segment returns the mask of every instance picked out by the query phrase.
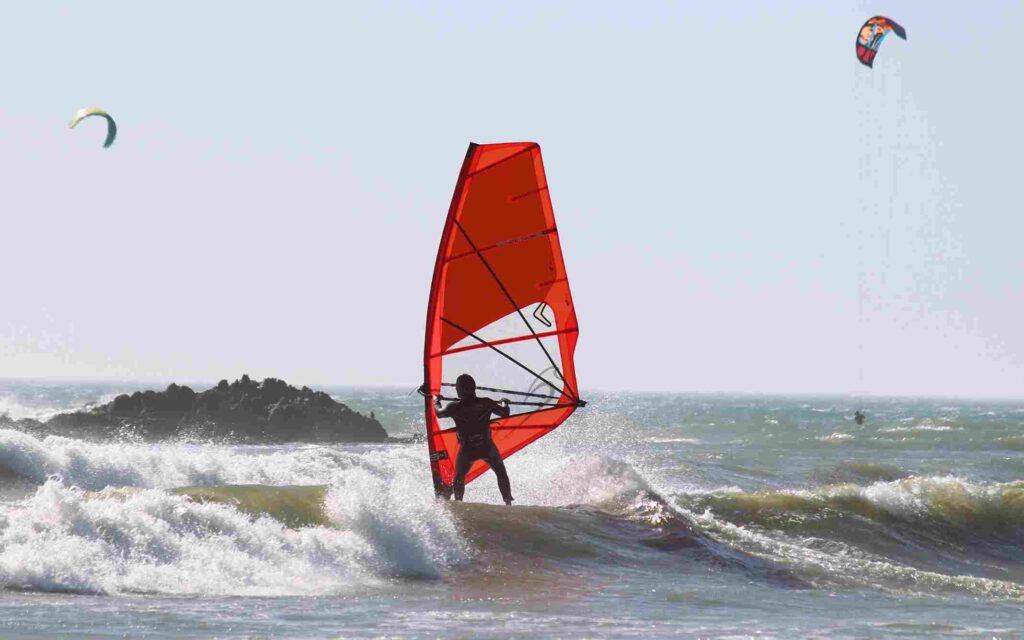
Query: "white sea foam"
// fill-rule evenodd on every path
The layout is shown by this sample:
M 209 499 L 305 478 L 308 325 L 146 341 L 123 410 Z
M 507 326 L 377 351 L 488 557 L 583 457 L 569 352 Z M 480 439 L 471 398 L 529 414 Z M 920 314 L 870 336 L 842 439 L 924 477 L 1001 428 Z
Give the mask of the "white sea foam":
M 282 450 L 171 444 L 98 444 L 57 437 L 39 439 L 14 431 L 0 431 L 0 465 L 43 483 L 32 498 L 0 506 L 0 585 L 12 588 L 93 593 L 218 594 L 259 595 L 340 593 L 390 577 L 436 578 L 470 557 L 471 551 L 455 525 L 450 512 L 434 500 L 428 470 L 418 446 L 354 447 L 350 451 L 318 446 Z M 640 473 L 624 462 L 601 456 L 548 457 L 525 454 L 510 461 L 518 497 L 526 504 L 561 505 L 634 499 L 649 488 Z M 158 490 L 186 484 L 330 484 L 324 507 L 330 526 L 292 530 L 268 517 L 253 517 L 226 505 L 198 503 Z M 492 478 L 486 476 L 469 488 L 480 497 L 498 502 Z M 90 491 L 119 486 L 141 487 L 133 491 Z
M 242 447 L 221 445 L 169 443 L 96 443 L 55 436 L 40 438 L 10 429 L 0 431 L 0 470 L 43 484 L 49 477 L 59 477 L 65 485 L 93 491 L 111 487 L 170 488 L 193 485 L 251 484 L 282 485 L 347 484 L 360 472 L 363 483 L 379 482 L 384 484 L 366 495 L 389 496 L 399 500 L 398 486 L 414 493 L 432 485 L 420 447 L 394 445 L 339 447 L 315 445 L 280 447 Z M 593 454 L 559 454 L 539 448 L 519 453 L 506 461 L 513 483 L 513 491 L 522 503 L 555 506 L 596 503 L 630 495 L 649 488 L 641 473 L 624 461 Z M 467 488 L 474 501 L 501 503 L 492 473 L 488 473 Z M 365 495 L 361 490 L 350 495 Z
M 421 446 L 339 447 L 312 446 L 287 448 L 135 443 L 91 443 L 60 437 L 36 438 L 18 431 L 0 430 L 0 466 L 43 484 L 31 498 L 0 506 L 0 587 L 93 593 L 137 593 L 267 595 L 337 593 L 392 577 L 436 578 L 472 556 L 448 509 L 435 500 Z M 554 506 L 634 500 L 649 488 L 641 474 L 625 462 L 594 455 L 549 456 L 524 453 L 508 461 L 521 503 Z M 293 530 L 268 517 L 253 517 L 224 504 L 201 504 L 159 489 L 196 484 L 329 484 L 324 510 L 331 525 Z M 500 501 L 490 473 L 469 487 L 473 500 Z M 139 488 L 131 491 L 94 491 L 123 485 Z
M 637 494 L 651 491 L 651 487 L 641 471 L 626 462 L 605 456 L 589 454 L 551 460 L 537 459 L 528 464 L 523 464 L 517 475 L 525 480 L 523 492 L 528 503 L 552 506 L 562 506 L 576 504 L 587 504 L 600 505 L 605 503 L 633 499 Z M 532 469 L 532 473 L 525 470 Z
M 842 543 L 832 543 L 827 550 L 814 549 L 815 539 L 800 539 L 768 534 L 754 529 L 733 524 L 717 518 L 709 510 L 699 515 L 681 509 L 683 513 L 699 524 L 704 531 L 716 539 L 749 554 L 789 566 L 810 581 L 823 584 L 842 583 L 866 586 L 893 593 L 961 593 L 1005 599 L 1024 599 L 1024 587 L 1012 582 L 965 575 L 950 575 L 920 569 L 881 559 Z
M 434 499 L 432 485 L 424 474 L 412 473 L 384 474 L 368 468 L 354 468 L 337 478 L 326 499 L 325 512 L 334 525 L 357 536 L 365 549 L 359 563 L 381 575 L 412 577 L 440 577 L 444 568 L 468 559 L 468 550 L 448 512 Z
M 807 538 L 735 524 L 717 516 L 710 508 L 700 513 L 694 513 L 679 505 L 673 505 L 685 517 L 690 518 L 712 537 L 743 552 L 792 567 L 800 575 L 823 586 L 840 583 L 868 586 L 893 593 L 968 593 L 974 595 L 1018 600 L 1024 598 L 1024 587 L 1013 582 L 968 575 L 950 575 L 905 565 L 891 559 L 880 557 L 849 544 L 833 540 L 824 544 L 818 535 Z M 1023 488 L 1020 483 L 982 485 L 951 477 L 927 477 L 875 483 L 865 488 L 850 484 L 836 485 L 813 491 L 782 492 L 822 505 L 847 503 L 851 497 L 861 498 L 903 520 L 936 519 L 952 524 L 974 528 L 995 520 L 1019 522 L 1024 514 L 1018 504 Z
M 27 419 L 44 420 L 58 413 L 61 410 L 50 407 L 46 407 L 28 406 L 19 402 L 16 398 L 9 396 L 0 396 L 0 416 L 5 415 L 12 419 L 17 420 Z
M 0 416 L 5 415 L 14 420 L 31 419 L 44 421 L 60 413 L 84 408 L 98 404 L 104 404 L 113 400 L 118 395 L 113 392 L 101 395 L 93 401 L 87 402 L 81 399 L 77 402 L 72 399 L 66 399 L 62 402 L 39 404 L 26 404 L 13 395 L 0 396 Z
M 903 427 L 891 427 L 878 430 L 881 433 L 902 433 L 925 432 L 935 432 L 958 431 L 962 431 L 962 427 L 954 427 L 947 425 L 942 425 L 930 423 L 923 423 L 918 425 Z
M 817 440 L 825 442 L 839 443 L 850 442 L 856 439 L 854 435 L 845 433 L 835 432 L 826 436 L 820 436 L 815 439 Z
M 64 472 L 66 480 L 47 479 L 30 499 L 0 506 L 0 586 L 21 589 L 99 593 L 278 595 L 337 593 L 392 577 L 433 578 L 469 557 L 467 548 L 447 510 L 434 500 L 429 477 L 418 453 L 403 447 L 380 448 L 371 455 L 330 451 L 327 447 L 311 447 L 285 452 L 248 454 L 223 448 L 158 445 L 96 445 L 60 438 L 35 439 L 4 433 L 3 449 L 8 465 L 12 460 L 37 474 L 46 469 Z M 330 484 L 324 511 L 332 525 L 293 530 L 268 517 L 253 517 L 226 505 L 199 503 L 152 488 L 130 491 L 88 492 L 69 485 L 70 479 L 91 489 L 107 486 L 168 487 L 208 480 L 223 483 Z
M 701 444 L 700 440 L 696 438 L 691 438 L 679 437 L 675 438 L 655 437 L 651 437 L 646 439 L 647 442 L 658 444 L 680 443 L 687 444 Z
M 982 536 L 992 527 L 1015 528 L 1024 525 L 1024 482 L 996 483 L 979 483 L 953 476 L 912 476 L 897 480 L 874 482 L 866 486 L 850 483 L 841 483 L 810 489 L 747 492 L 739 489 L 717 490 L 711 493 L 745 499 L 743 508 L 755 512 L 760 508 L 783 509 L 804 512 L 810 509 L 831 509 L 850 510 L 862 516 L 875 517 L 872 511 L 881 510 L 903 522 L 940 522 L 945 526 L 962 527 Z M 740 503 L 733 502 L 730 506 L 735 509 Z M 778 498 L 796 498 L 796 502 Z
M 225 505 L 198 503 L 154 489 L 127 494 L 89 494 L 50 479 L 30 498 L 15 505 L 5 505 L 0 516 L 0 587 L 90 593 L 149 593 L 206 595 L 291 595 L 337 593 L 379 581 L 384 576 L 435 576 L 464 557 L 463 546 L 448 515 L 429 496 L 418 502 L 375 502 L 379 495 L 367 497 L 354 508 L 341 497 L 345 491 L 332 491 L 328 503 L 339 519 L 338 527 L 315 527 L 292 530 L 267 517 L 253 518 Z M 365 517 L 366 509 L 386 513 L 386 517 Z M 344 526 L 361 513 L 356 526 Z
M 0 469 L 39 483 L 51 476 L 60 476 L 67 484 L 94 491 L 109 486 L 127 486 L 151 488 L 167 488 L 190 485 L 235 484 L 329 484 L 339 470 L 361 463 L 362 456 L 357 453 L 323 446 L 311 446 L 283 449 L 271 447 L 237 447 L 172 443 L 95 443 L 55 436 L 40 438 L 14 430 L 0 429 Z M 401 450 L 391 448 L 389 456 Z
M 947 523 L 979 530 L 992 524 L 1005 523 L 1019 526 L 1024 523 L 1024 483 L 978 483 L 954 476 L 933 476 L 929 477 L 914 477 L 888 482 L 878 482 L 858 490 L 860 495 L 875 505 L 905 519 L 927 517 Z

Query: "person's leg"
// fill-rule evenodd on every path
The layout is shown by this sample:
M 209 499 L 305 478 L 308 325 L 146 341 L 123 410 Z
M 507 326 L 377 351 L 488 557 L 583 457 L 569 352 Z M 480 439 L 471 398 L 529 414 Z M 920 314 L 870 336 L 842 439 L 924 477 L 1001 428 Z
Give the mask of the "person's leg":
M 455 477 L 453 483 L 453 494 L 456 501 L 463 501 L 465 486 L 465 479 L 474 459 L 466 452 L 465 448 L 461 447 L 456 457 L 455 472 Z
M 503 499 L 506 505 L 511 505 L 513 500 L 510 487 L 510 481 L 503 461 L 496 447 L 492 446 L 488 455 L 486 461 L 496 475 L 499 489 Z

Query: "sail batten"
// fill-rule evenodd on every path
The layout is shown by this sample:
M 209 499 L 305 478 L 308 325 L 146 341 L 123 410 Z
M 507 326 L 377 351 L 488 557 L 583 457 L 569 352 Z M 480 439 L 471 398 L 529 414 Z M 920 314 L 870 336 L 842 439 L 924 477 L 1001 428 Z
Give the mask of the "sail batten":
M 535 335 L 531 334 L 527 334 L 489 341 L 486 343 L 478 343 L 449 349 L 442 353 L 432 354 L 430 358 L 436 358 L 476 349 L 486 348 L 492 345 L 497 346 L 517 342 L 532 340 L 539 338 L 555 336 L 566 333 L 579 331 L 575 328 L 568 328 L 568 329 L 543 332 Z

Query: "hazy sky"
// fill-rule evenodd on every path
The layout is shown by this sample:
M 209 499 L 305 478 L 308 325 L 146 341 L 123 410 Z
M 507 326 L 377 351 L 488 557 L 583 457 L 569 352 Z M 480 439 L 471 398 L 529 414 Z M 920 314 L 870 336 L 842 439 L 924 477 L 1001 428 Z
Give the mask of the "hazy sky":
M 467 143 L 530 140 L 541 143 L 581 326 L 577 363 L 581 388 L 1024 396 L 1024 264 L 1021 183 L 1024 35 L 1024 2 L 907 2 L 493 3 L 26 2 L 6 3 L 0 30 L 0 149 L 3 283 L 0 322 L 0 377 L 90 377 L 215 379 L 248 373 L 310 384 L 418 384 L 428 289 L 439 236 Z M 887 13 L 907 27 L 908 41 L 886 40 L 873 71 L 856 63 L 852 42 L 864 18 Z M 96 104 L 115 114 L 121 134 L 113 149 L 102 150 L 103 123 L 94 119 L 69 132 L 67 122 L 78 107 Z

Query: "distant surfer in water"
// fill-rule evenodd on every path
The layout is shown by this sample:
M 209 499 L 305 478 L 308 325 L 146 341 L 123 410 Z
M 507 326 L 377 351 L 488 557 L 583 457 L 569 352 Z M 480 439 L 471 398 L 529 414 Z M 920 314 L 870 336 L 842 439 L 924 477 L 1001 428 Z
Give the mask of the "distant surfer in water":
M 452 418 L 455 422 L 455 429 L 460 444 L 455 465 L 455 475 L 453 484 L 454 500 L 461 501 L 464 495 L 466 477 L 474 461 L 482 459 L 489 465 L 496 475 L 500 492 L 506 505 L 511 505 L 513 499 L 511 493 L 509 478 L 500 454 L 491 437 L 490 418 L 493 413 L 503 418 L 510 415 L 509 400 L 503 399 L 499 402 L 491 399 L 477 396 L 475 380 L 469 374 L 461 374 L 456 380 L 456 392 L 459 399 L 452 402 L 442 409 L 440 398 L 434 398 L 437 409 L 436 414 L 438 418 Z
M 857 424 L 862 425 L 867 417 L 860 410 L 856 410 L 854 415 L 854 419 Z

